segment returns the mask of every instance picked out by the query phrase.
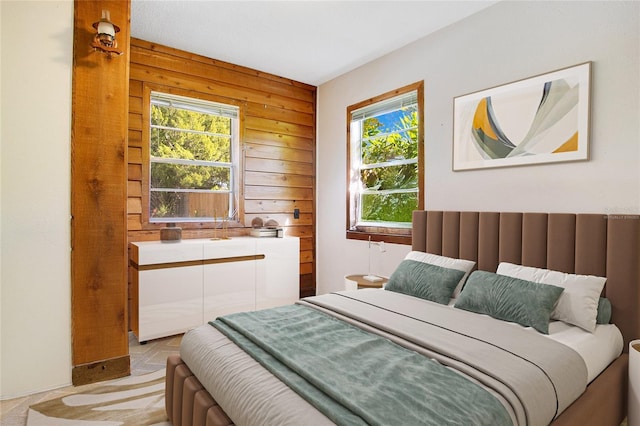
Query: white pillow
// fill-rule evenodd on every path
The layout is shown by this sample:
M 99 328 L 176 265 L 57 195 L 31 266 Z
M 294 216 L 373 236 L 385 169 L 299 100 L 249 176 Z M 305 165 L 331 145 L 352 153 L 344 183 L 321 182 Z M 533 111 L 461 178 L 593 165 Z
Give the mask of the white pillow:
M 563 287 L 564 289 L 554 309 L 551 314 L 551 318 L 575 325 L 589 332 L 593 332 L 595 329 L 599 299 L 607 278 L 595 276 L 571 274 L 539 268 L 529 267 L 503 262 L 498 265 L 497 274 L 503 275 L 535 282 Z
M 465 273 L 456 286 L 452 295 L 452 298 L 456 298 L 460 293 L 464 283 L 475 265 L 476 262 L 462 259 L 457 259 L 424 252 L 412 251 L 404 258 L 406 259 L 434 265 L 451 269 L 462 271 Z

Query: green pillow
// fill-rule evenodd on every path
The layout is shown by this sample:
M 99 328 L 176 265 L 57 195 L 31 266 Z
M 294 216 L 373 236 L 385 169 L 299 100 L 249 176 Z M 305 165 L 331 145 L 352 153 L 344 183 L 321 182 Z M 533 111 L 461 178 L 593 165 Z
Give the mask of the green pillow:
M 465 271 L 456 270 L 414 260 L 404 259 L 392 274 L 388 282 L 385 286 L 385 290 L 401 293 L 443 304 L 448 304 L 452 294 L 456 286 L 465 274 Z
M 611 307 L 611 303 L 608 298 L 600 297 L 598 305 L 596 323 L 599 324 L 609 324 L 611 320 L 611 314 L 612 316 Z
M 515 322 L 524 326 L 530 326 L 547 335 L 551 313 L 564 288 L 545 284 L 541 284 L 484 271 L 475 271 L 470 276 L 455 305 L 456 308 L 489 315 L 495 318 L 507 321 Z

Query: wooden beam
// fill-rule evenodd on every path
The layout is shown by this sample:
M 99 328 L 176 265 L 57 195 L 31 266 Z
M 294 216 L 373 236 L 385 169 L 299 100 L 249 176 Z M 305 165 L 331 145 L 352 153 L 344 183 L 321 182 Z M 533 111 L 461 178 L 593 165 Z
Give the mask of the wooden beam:
M 71 190 L 72 232 L 71 274 L 72 286 L 72 330 L 73 384 L 78 385 L 130 374 L 128 345 L 127 290 L 127 155 L 129 74 L 130 0 L 105 1 L 75 0 L 72 100 L 72 186 Z M 95 33 L 92 24 L 100 19 L 103 10 L 109 10 L 111 21 L 121 29 L 116 35 L 121 56 L 111 56 L 93 49 L 90 45 Z

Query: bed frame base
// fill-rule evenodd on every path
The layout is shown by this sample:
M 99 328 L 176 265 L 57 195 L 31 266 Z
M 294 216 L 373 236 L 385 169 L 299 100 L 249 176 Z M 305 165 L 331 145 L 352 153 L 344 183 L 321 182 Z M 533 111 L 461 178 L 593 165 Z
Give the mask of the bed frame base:
M 170 355 L 167 360 L 165 396 L 165 406 L 167 415 L 173 426 L 225 426 L 234 425 L 231 420 L 217 403 L 210 395 L 178 355 Z
M 589 385 L 584 393 L 557 418 L 551 425 L 555 426 L 595 425 L 610 426 L 619 426 L 627 416 L 628 382 L 628 354 L 624 354 L 618 358 Z
M 591 425 L 606 426 L 619 426 L 626 416 L 627 408 L 628 354 L 624 354 L 617 359 L 599 376 L 588 386 L 584 394 L 564 411 L 550 426 L 559 426 Z M 174 426 L 229 426 L 234 424 L 231 420 L 188 368 L 179 355 L 170 355 L 167 360 L 167 370 L 165 400 L 167 415 Z

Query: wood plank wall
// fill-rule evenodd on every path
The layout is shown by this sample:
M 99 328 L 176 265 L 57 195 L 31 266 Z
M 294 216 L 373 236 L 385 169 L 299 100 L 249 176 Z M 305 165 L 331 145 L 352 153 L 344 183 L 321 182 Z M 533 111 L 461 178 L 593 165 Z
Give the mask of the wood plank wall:
M 160 225 L 148 223 L 148 160 L 149 154 L 148 115 L 150 90 L 207 99 L 239 106 L 241 116 L 240 133 L 243 156 L 240 196 L 240 226 L 230 228 L 229 235 L 246 235 L 254 218 L 273 219 L 285 227 L 285 234 L 300 237 L 300 291 L 301 297 L 315 294 L 315 206 L 315 127 L 316 87 L 269 74 L 138 39 L 131 38 L 130 72 L 128 174 L 128 241 L 159 240 Z M 181 224 L 183 238 L 208 238 L 214 235 L 213 225 L 209 223 Z M 299 209 L 299 218 L 294 218 L 294 209 Z
M 127 299 L 127 257 L 126 214 L 127 126 L 128 92 L 129 1 L 75 1 L 74 8 L 74 39 L 72 101 L 72 156 L 71 221 L 72 353 L 72 381 L 77 385 L 129 375 Z M 121 28 L 117 36 L 118 46 L 124 55 L 110 57 L 89 47 L 95 33 L 92 24 L 101 18 L 102 10 L 109 10 L 112 21 Z

